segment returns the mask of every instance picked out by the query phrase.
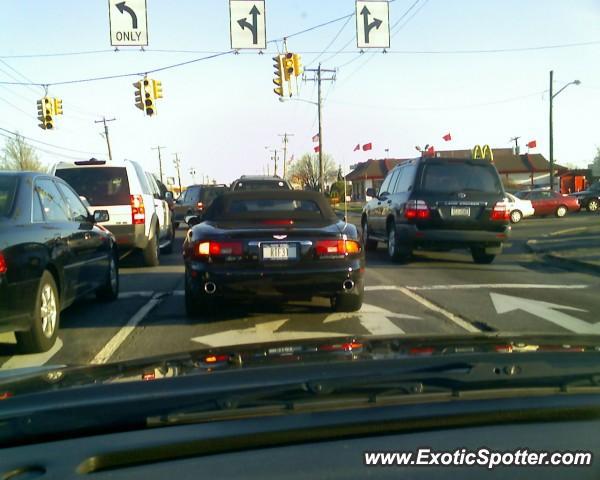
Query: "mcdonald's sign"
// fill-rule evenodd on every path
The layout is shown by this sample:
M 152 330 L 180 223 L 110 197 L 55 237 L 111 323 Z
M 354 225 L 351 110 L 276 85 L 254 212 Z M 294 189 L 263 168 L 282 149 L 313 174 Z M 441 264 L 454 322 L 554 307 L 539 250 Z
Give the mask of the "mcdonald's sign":
M 490 147 L 487 144 L 482 147 L 478 145 L 475 146 L 472 151 L 472 159 L 484 159 L 488 160 L 492 163 L 494 161 L 493 157 L 493 153 Z

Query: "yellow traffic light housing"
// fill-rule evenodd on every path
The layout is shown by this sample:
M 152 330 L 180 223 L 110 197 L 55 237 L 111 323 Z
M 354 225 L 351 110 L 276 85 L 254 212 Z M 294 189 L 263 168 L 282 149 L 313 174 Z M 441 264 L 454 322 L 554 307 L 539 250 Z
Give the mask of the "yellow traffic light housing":
M 39 121 L 40 122 L 38 126 L 42 129 L 45 129 L 45 120 L 44 103 L 43 99 L 37 101 L 37 117 Z
M 277 87 L 273 89 L 274 93 L 278 95 L 279 97 L 283 97 L 284 93 L 283 76 L 283 55 L 278 55 L 273 57 L 274 65 L 273 64 L 274 69 L 274 73 L 275 77 L 273 78 L 273 82 Z
M 139 81 L 132 84 L 135 88 L 135 103 L 136 107 L 142 110 L 144 110 L 144 101 L 143 88 L 142 81 Z
M 284 77 L 286 81 L 289 81 L 291 77 L 294 73 L 294 67 L 293 54 L 291 53 L 287 53 L 282 57 L 284 57 L 283 61 L 283 65 Z
M 301 62 L 301 55 L 297 54 L 292 54 L 293 66 L 293 73 L 295 77 L 296 77 L 300 76 L 303 72 L 303 68 Z
M 55 115 L 62 115 L 63 113 L 62 103 L 62 99 L 58 98 L 54 98 L 53 101 L 53 111 Z
M 151 116 L 155 114 L 155 107 L 152 88 L 151 81 L 145 77 L 143 81 L 142 80 L 144 99 L 144 111 L 147 116 Z
M 54 99 L 45 96 L 41 99 L 37 101 L 37 105 L 38 119 L 41 123 L 37 126 L 45 130 L 51 130 L 54 126 L 53 122 L 54 106 Z M 62 114 L 62 108 L 61 111 Z
M 155 100 L 163 97 L 162 82 L 157 80 L 151 80 L 152 85 L 153 97 Z

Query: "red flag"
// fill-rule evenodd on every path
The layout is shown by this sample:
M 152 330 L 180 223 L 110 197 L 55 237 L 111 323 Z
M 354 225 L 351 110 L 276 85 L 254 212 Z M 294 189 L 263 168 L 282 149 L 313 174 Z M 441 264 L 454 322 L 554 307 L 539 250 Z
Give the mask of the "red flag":
M 533 140 L 529 142 L 525 145 L 529 148 L 536 148 L 537 145 L 536 140 Z
M 317 154 L 319 151 L 319 147 L 318 145 L 314 147 L 314 150 Z
M 319 140 L 319 135 L 318 133 L 316 134 L 312 137 L 312 141 L 314 142 L 318 142 Z
M 354 147 L 353 151 L 357 151 L 360 150 L 360 144 L 358 144 Z
M 372 143 L 367 143 L 362 146 L 362 150 L 365 151 L 372 150 Z
M 433 156 L 435 155 L 435 151 L 433 146 L 430 146 L 426 151 L 426 156 L 434 157 Z
M 452 139 L 450 131 L 449 133 L 448 133 L 442 137 L 444 141 L 451 141 Z

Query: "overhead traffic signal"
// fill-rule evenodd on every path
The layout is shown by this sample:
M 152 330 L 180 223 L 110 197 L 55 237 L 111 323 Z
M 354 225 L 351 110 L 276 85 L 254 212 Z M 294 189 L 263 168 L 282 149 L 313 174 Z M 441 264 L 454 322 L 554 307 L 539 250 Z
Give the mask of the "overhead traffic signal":
M 136 107 L 142 110 L 144 110 L 144 94 L 143 90 L 144 90 L 142 81 L 139 81 L 132 84 L 135 88 L 135 103 Z
M 279 97 L 283 97 L 284 93 L 283 78 L 283 59 L 284 55 L 278 55 L 272 58 L 274 62 L 275 62 L 273 66 L 275 70 L 274 71 L 274 75 L 273 82 L 277 87 L 273 89 L 274 93 L 278 95 Z
M 293 59 L 293 73 L 295 77 L 296 77 L 300 76 L 303 72 L 303 68 L 301 62 L 301 55 L 299 54 L 293 54 L 292 61 Z
M 45 130 L 51 130 L 54 126 L 53 122 L 54 106 L 54 99 L 45 96 L 41 99 L 37 101 L 38 120 L 40 121 L 39 127 Z M 62 114 L 62 107 L 61 112 Z
M 62 103 L 62 99 L 58 98 L 54 98 L 53 101 L 53 111 L 55 115 L 62 115 L 63 113 Z
M 284 57 L 283 61 L 284 77 L 286 81 L 289 81 L 291 77 L 294 73 L 294 68 L 293 53 L 286 53 L 286 54 L 282 56 Z
M 163 98 L 162 83 L 161 81 L 155 80 L 151 80 L 152 85 L 153 97 L 155 99 Z
M 147 116 L 152 116 L 155 112 L 155 108 L 152 88 L 151 84 L 151 80 L 145 78 L 142 82 L 144 89 L 143 88 L 144 96 L 144 111 Z
M 136 107 L 144 111 L 145 115 L 150 116 L 154 115 L 156 111 L 155 99 L 163 98 L 162 82 L 157 80 L 151 79 L 144 77 L 143 79 L 132 84 L 135 88 L 135 103 Z

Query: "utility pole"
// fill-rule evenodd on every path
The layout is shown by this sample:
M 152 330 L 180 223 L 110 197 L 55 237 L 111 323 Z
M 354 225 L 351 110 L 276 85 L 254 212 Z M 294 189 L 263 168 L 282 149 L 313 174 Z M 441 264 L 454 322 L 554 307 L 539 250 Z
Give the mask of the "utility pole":
M 284 134 L 279 134 L 280 137 L 283 137 L 283 177 L 285 180 L 286 176 L 287 154 L 287 149 L 288 137 L 293 136 L 295 135 L 290 133 L 284 132 Z
M 273 157 L 270 158 L 273 160 L 274 160 L 274 176 L 278 175 L 277 174 L 277 159 L 278 161 L 277 154 L 278 150 L 276 149 L 270 151 L 273 153 Z
M 158 147 L 153 147 L 152 150 L 158 150 L 159 169 L 159 173 L 161 182 L 163 182 L 163 173 L 162 166 L 161 149 L 167 148 L 164 146 L 156 146 Z
M 109 160 L 113 161 L 112 160 L 112 153 L 109 138 L 108 126 L 107 126 L 106 122 L 117 120 L 114 118 L 110 119 L 106 119 L 104 116 L 103 119 L 98 121 L 94 121 L 94 123 L 103 123 L 104 125 L 104 134 L 106 139 L 108 151 Z
M 511 142 L 515 141 L 515 154 L 518 155 L 520 154 L 520 148 L 518 142 L 518 140 L 522 137 L 516 136 L 510 139 Z
M 305 69 L 305 72 L 312 72 L 317 75 L 311 79 L 306 80 L 309 81 L 316 81 L 318 88 L 318 117 L 319 155 L 319 190 L 322 194 L 324 191 L 323 157 L 322 126 L 322 90 L 321 85 L 322 81 L 335 81 L 336 77 L 335 74 L 337 70 L 327 69 L 322 69 L 320 62 L 317 69 Z M 322 78 L 322 72 L 334 74 L 329 78 Z
M 175 156 L 175 160 L 173 162 L 175 167 L 176 167 L 178 179 L 179 189 L 179 193 L 181 194 L 182 189 L 180 171 L 180 163 L 181 163 L 178 157 L 178 153 L 175 153 L 174 156 Z

